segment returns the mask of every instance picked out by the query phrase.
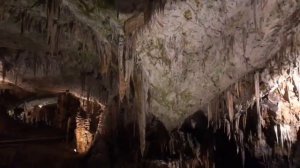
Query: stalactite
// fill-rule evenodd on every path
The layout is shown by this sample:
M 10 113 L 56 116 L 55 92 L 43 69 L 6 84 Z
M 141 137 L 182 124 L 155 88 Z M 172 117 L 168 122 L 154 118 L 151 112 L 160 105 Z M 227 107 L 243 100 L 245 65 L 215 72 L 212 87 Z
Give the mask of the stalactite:
M 58 39 L 59 33 L 58 35 L 59 30 L 58 21 L 59 23 L 60 11 L 60 7 L 62 0 L 47 0 L 47 30 L 48 28 L 47 35 L 47 40 L 49 47 L 49 52 L 53 55 L 57 52 L 58 48 L 56 48 L 59 43 Z
M 219 101 L 219 97 L 216 98 L 212 100 L 211 100 L 207 107 L 207 110 L 208 114 L 207 112 L 208 123 L 208 127 L 211 126 L 212 126 L 212 129 L 213 127 L 215 132 L 218 126 L 218 121 L 220 120 L 220 116 L 219 111 L 218 113 L 220 103 Z
M 207 114 L 208 112 L 207 116 L 208 120 L 208 123 L 207 127 L 209 127 L 211 121 L 213 116 L 212 115 L 213 113 L 211 107 L 211 103 L 209 103 L 207 107 Z
M 120 101 L 122 102 L 123 99 L 127 88 L 124 75 L 125 71 L 124 67 L 125 59 L 124 55 L 126 52 L 126 43 L 124 46 L 124 40 L 123 36 L 121 36 L 119 37 L 118 50 L 118 60 L 119 76 L 119 93 Z M 125 53 L 124 51 L 125 49 Z
M 246 160 L 245 155 L 245 149 L 243 149 L 241 153 L 242 163 L 242 167 L 244 168 L 245 166 L 245 158 Z
M 242 161 L 242 166 L 245 167 L 246 157 L 246 150 L 252 152 L 255 157 L 262 158 L 265 163 L 270 167 L 274 164 L 270 161 L 274 155 L 279 156 L 286 155 L 289 159 L 291 156 L 292 144 L 296 142 L 296 136 L 298 129 L 292 127 L 299 121 L 298 112 L 298 103 L 300 99 L 298 83 L 300 82 L 299 71 L 299 61 L 294 53 L 282 50 L 276 55 L 276 60 L 272 59 L 260 76 L 259 70 L 252 77 L 252 74 L 247 75 L 233 86 L 228 88 L 222 95 L 211 100 L 207 106 L 207 114 L 208 126 L 212 126 L 214 130 L 221 128 L 230 141 L 232 137 L 236 144 L 236 151 L 239 155 Z M 269 131 L 274 132 L 274 139 L 275 147 L 269 146 L 267 138 L 271 135 L 265 133 Z M 192 142 L 190 135 L 187 140 L 190 147 L 195 148 Z M 218 109 L 217 100 L 221 101 L 222 109 Z M 255 129 L 247 130 L 255 122 Z M 206 163 L 207 155 L 203 162 L 205 166 L 212 166 Z M 226 113 L 224 117 L 215 117 L 223 113 Z M 249 145 L 253 145 L 255 149 L 249 149 Z M 252 114 L 249 112 L 256 112 L 256 114 Z M 276 125 L 271 125 L 274 121 Z M 277 95 L 278 90 L 281 94 Z M 252 108 L 255 104 L 256 108 Z M 250 90 L 251 87 L 255 89 Z M 202 153 L 201 155 L 206 155 Z
M 0 61 L 0 70 L 2 78 L 2 83 L 5 79 L 5 72 L 3 71 L 5 71 L 3 63 L 3 61 Z
M 225 124 L 226 132 L 228 138 L 231 139 L 231 127 L 230 120 L 229 122 L 226 118 L 225 120 Z
M 278 143 L 279 142 L 278 135 L 278 129 L 276 124 L 274 127 L 274 130 L 276 138 L 276 142 Z
M 256 31 L 257 29 L 257 0 L 252 0 L 253 6 L 253 16 L 255 28 Z
M 257 124 L 257 128 L 258 138 L 261 139 L 261 119 L 260 104 L 260 94 L 259 79 L 259 72 L 256 72 L 254 76 L 255 90 L 255 97 L 256 101 L 257 113 L 258 120 Z
M 293 82 L 294 85 L 297 91 L 298 95 L 298 101 L 300 101 L 300 77 L 298 76 L 300 76 L 298 72 L 299 71 L 295 71 L 292 76 Z
M 247 111 L 246 111 L 244 116 L 243 117 L 243 130 L 247 129 L 246 128 L 247 122 Z
M 121 102 L 126 93 L 126 91 L 129 87 L 130 80 L 132 77 L 132 75 L 134 67 L 134 59 L 133 54 L 134 54 L 132 50 L 133 50 L 134 37 L 125 37 L 125 40 L 123 36 L 124 35 L 120 35 L 119 40 L 119 52 L 118 56 L 119 68 L 119 90 L 120 100 Z M 129 92 L 127 92 L 127 99 L 129 96 Z
M 134 51 L 133 53 L 134 45 L 134 41 L 133 37 L 130 37 L 128 40 L 127 46 L 127 50 L 125 56 L 125 80 L 127 88 L 128 88 L 130 83 L 130 79 L 132 78 L 134 67 Z M 129 96 L 129 94 L 127 94 L 127 99 Z
M 239 81 L 237 82 L 236 82 L 235 86 L 234 84 L 236 94 L 239 99 L 240 95 L 240 83 Z
M 98 38 L 99 37 L 94 37 L 95 45 L 97 52 L 100 57 L 100 71 L 102 75 L 107 75 L 110 69 L 112 58 L 113 54 L 111 53 L 113 52 L 112 47 L 110 44 L 106 43 L 102 43 Z
M 239 132 L 237 131 L 239 131 L 239 126 L 241 115 L 240 113 L 236 113 L 235 118 L 235 131 Z
M 136 71 L 138 72 L 134 79 L 135 83 L 136 92 L 135 93 L 135 102 L 138 114 L 139 133 L 140 139 L 140 151 L 142 155 L 143 155 L 145 148 L 145 142 L 146 118 L 146 114 L 148 110 L 148 91 L 149 85 L 146 78 L 145 73 L 140 67 L 137 67 Z
M 226 100 L 227 104 L 227 108 L 229 116 L 229 119 L 231 123 L 233 123 L 234 115 L 233 100 L 233 96 L 231 92 L 229 91 L 228 90 L 226 96 L 227 102 Z
M 23 34 L 24 32 L 24 26 L 25 28 L 24 24 L 26 24 L 24 22 L 26 11 L 25 9 L 25 11 L 21 13 L 21 28 L 20 33 Z

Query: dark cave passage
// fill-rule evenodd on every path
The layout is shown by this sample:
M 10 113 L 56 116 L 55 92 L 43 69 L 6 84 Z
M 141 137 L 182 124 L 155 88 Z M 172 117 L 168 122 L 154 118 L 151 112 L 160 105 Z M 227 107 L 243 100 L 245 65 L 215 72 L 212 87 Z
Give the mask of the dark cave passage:
M 80 100 L 72 95 L 67 91 L 63 93 L 30 93 L 18 88 L 2 89 L 0 95 L 0 167 L 20 167 L 24 168 L 41 167 L 83 167 L 84 157 L 80 150 L 86 150 L 88 144 L 86 144 L 79 139 L 84 126 L 84 120 L 88 118 L 87 114 L 81 106 Z M 88 131 L 95 133 L 98 125 L 97 121 L 93 121 L 89 120 L 89 127 Z M 99 114 L 90 114 L 93 116 Z M 89 102 L 84 102 L 88 104 Z

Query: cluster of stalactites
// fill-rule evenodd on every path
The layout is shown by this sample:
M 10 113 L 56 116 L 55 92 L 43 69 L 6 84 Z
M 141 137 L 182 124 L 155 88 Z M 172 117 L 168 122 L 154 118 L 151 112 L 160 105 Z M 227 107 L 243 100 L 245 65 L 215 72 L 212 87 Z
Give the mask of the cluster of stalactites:
M 8 110 L 8 113 L 12 118 L 23 121 L 24 123 L 31 124 L 36 124 L 43 123 L 50 126 L 54 126 L 55 116 L 55 111 L 50 111 L 43 107 L 45 106 L 57 104 L 57 97 L 54 97 L 50 98 L 46 98 L 29 101 L 23 101 L 25 102 L 16 107 L 24 110 L 22 111 L 15 111 L 15 109 Z
M 127 38 L 121 35 L 119 36 L 118 53 L 118 61 L 119 67 L 118 65 L 119 75 L 119 92 L 120 100 L 121 102 L 126 94 L 126 92 L 129 87 L 130 80 L 132 80 L 132 75 L 134 67 L 133 51 L 133 37 L 127 37 Z M 128 91 L 127 93 L 127 97 L 128 97 L 130 93 Z
M 57 55 L 62 56 L 61 54 L 67 57 L 71 57 L 69 61 L 74 61 L 73 59 L 77 59 L 76 61 L 81 61 L 82 69 L 86 69 L 91 68 L 90 65 L 85 65 L 86 63 L 79 58 L 74 56 L 74 53 L 64 50 L 67 46 L 66 43 L 70 43 L 69 39 L 73 41 L 70 41 L 78 46 L 75 46 L 76 50 L 76 54 L 98 54 L 101 59 L 101 72 L 107 72 L 111 62 L 113 49 L 111 45 L 103 39 L 99 33 L 89 26 L 77 19 L 73 17 L 72 12 L 66 7 L 62 5 L 62 0 L 48 0 L 41 4 L 35 5 L 28 9 L 22 12 L 16 14 L 20 15 L 21 29 L 21 33 L 24 33 L 25 31 L 37 33 L 46 33 L 47 37 L 46 42 L 48 46 L 48 50 L 47 54 L 53 55 Z M 41 16 L 37 16 L 31 8 L 36 7 L 41 5 L 44 7 L 47 15 L 46 19 Z M 114 27 L 111 28 L 116 31 Z M 115 34 L 111 35 L 115 37 Z M 73 55 L 66 55 L 71 54 Z
M 285 155 L 290 155 L 291 147 L 296 140 L 296 136 L 300 122 L 298 117 L 300 110 L 300 89 L 299 85 L 300 81 L 300 70 L 299 66 L 300 62 L 299 53 L 293 46 L 282 49 L 267 65 L 262 71 L 257 71 L 247 75 L 242 79 L 229 88 L 222 94 L 211 101 L 208 105 L 207 114 L 209 126 L 215 130 L 223 128 L 229 139 L 234 138 L 237 149 L 237 153 L 240 153 L 244 165 L 245 157 L 245 143 L 253 143 L 255 147 L 255 153 L 266 158 L 272 154 L 270 145 L 268 146 L 265 139 L 267 135 L 263 134 L 262 129 L 266 129 L 271 126 L 276 135 L 276 146 L 282 149 L 280 151 L 290 151 Z M 256 113 L 256 118 L 251 118 L 256 120 L 256 132 L 250 132 L 250 136 L 245 140 L 245 130 L 247 123 L 247 116 L 250 112 Z M 275 125 L 270 124 L 271 114 L 275 116 Z M 262 147 L 267 150 L 262 151 Z M 253 110 L 254 104 L 256 108 Z
M 76 139 L 77 151 L 80 153 L 85 153 L 89 150 L 92 145 L 93 139 L 93 135 L 90 131 L 90 127 L 91 119 L 89 115 L 85 118 L 85 117 L 80 116 L 80 114 L 77 114 L 76 119 L 76 127 L 75 131 Z
M 149 86 L 146 74 L 141 65 L 136 65 L 135 62 L 134 51 L 136 34 L 139 28 L 136 28 L 132 35 L 126 35 L 120 34 L 118 40 L 118 63 L 119 85 L 119 99 L 121 104 L 126 96 L 126 100 L 129 100 L 132 95 L 134 98 L 133 102 L 135 111 L 136 111 L 135 117 L 130 117 L 136 119 L 139 127 L 140 145 L 140 151 L 143 156 L 145 148 L 145 142 L 146 120 L 146 114 L 148 111 L 149 102 L 148 101 L 148 94 Z M 134 89 L 134 93 L 131 93 L 130 83 L 132 82 Z
M 60 8 L 62 0 L 47 0 L 47 25 L 48 31 L 47 40 L 49 47 L 49 53 L 53 55 L 58 49 L 59 41 L 58 43 L 59 35 L 59 26 L 58 26 L 60 14 Z
M 240 128 L 240 120 L 242 120 L 242 128 L 245 129 L 246 125 L 246 114 L 248 108 L 254 104 L 253 98 L 255 94 L 251 94 L 248 89 L 250 83 L 244 82 L 237 82 L 234 86 L 229 89 L 222 95 L 214 99 L 208 104 L 207 113 L 209 127 L 213 127 L 215 131 L 223 126 L 224 126 L 224 131 L 228 136 L 228 138 L 231 138 L 231 131 L 234 130 L 238 132 Z
M 88 96 L 86 97 L 81 96 L 77 96 L 75 95 L 79 100 L 81 109 L 78 111 L 75 119 L 76 123 L 76 127 L 75 131 L 77 150 L 80 153 L 87 153 L 93 144 L 97 135 L 100 134 L 100 135 L 104 133 L 105 129 L 104 127 L 105 117 L 104 110 L 105 112 L 105 106 L 93 98 Z M 98 120 L 97 130 L 95 133 L 91 132 L 91 124 L 92 120 L 96 120 L 91 116 L 99 116 L 99 118 L 96 118 L 97 122 Z

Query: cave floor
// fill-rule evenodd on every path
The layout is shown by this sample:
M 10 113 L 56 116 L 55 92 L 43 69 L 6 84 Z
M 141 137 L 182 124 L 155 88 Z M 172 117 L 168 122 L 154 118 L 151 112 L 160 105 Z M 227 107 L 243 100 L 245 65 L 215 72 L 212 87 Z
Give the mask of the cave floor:
M 4 112 L 0 112 L 0 167 L 3 168 L 7 167 L 8 168 L 12 167 L 33 168 L 47 167 L 51 168 L 72 167 L 72 168 L 81 167 L 82 156 L 81 156 L 74 152 L 74 144 L 67 144 L 65 141 L 65 135 L 63 131 L 53 128 L 45 126 L 33 126 L 25 124 L 14 120 L 8 116 Z

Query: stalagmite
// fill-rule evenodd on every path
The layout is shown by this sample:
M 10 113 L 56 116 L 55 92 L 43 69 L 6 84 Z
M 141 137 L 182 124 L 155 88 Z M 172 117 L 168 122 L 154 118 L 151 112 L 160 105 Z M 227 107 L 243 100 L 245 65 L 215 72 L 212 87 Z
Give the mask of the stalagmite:
M 254 76 L 255 90 L 256 108 L 257 106 L 257 115 L 258 119 L 256 120 L 258 120 L 257 124 L 257 128 L 258 138 L 261 139 L 261 119 L 260 104 L 260 94 L 259 79 L 259 72 L 256 72 Z

